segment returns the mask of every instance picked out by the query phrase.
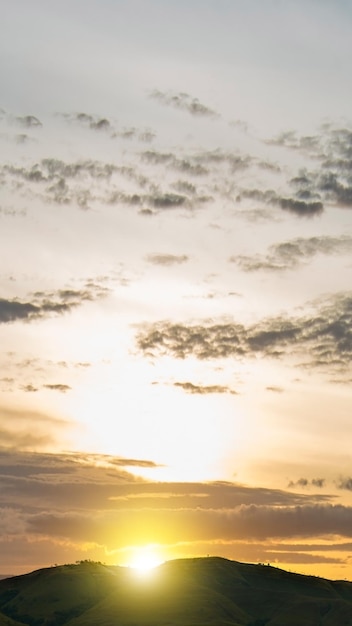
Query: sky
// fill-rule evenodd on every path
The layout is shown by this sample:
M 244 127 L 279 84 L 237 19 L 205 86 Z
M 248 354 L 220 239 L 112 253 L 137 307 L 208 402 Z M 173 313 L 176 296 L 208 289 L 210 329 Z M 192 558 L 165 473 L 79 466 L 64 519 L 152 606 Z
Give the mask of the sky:
M 141 558 L 159 560 L 214 555 L 245 562 L 266 562 L 296 572 L 352 580 L 352 394 L 352 141 L 350 60 L 352 53 L 352 3 L 340 0 L 49 0 L 1 2 L 0 73 L 0 226 L 1 260 L 0 285 L 0 574 L 17 574 L 52 565 L 89 559 L 126 566 Z

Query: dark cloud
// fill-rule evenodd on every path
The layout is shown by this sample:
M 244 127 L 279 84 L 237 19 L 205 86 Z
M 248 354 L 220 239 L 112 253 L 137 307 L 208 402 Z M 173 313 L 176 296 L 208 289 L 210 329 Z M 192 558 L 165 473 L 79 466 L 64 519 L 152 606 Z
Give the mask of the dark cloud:
M 111 131 L 112 127 L 110 122 L 107 118 L 103 118 L 82 112 L 78 113 L 68 114 L 61 114 L 59 115 L 69 122 L 75 122 L 80 124 L 93 130 L 102 131 Z
M 174 385 L 175 387 L 179 387 L 188 393 L 193 394 L 203 395 L 214 394 L 223 394 L 227 393 L 232 394 L 236 394 L 236 392 L 230 388 L 226 386 L 218 385 L 196 385 L 190 382 L 175 382 Z
M 65 117 L 71 121 L 77 121 L 84 124 L 88 124 L 89 126 L 93 123 L 94 123 L 95 119 L 92 115 L 81 112 L 82 113 L 78 113 L 70 115 L 64 115 L 64 118 Z
M 182 92 L 177 93 L 167 92 L 162 92 L 158 90 L 154 90 L 149 96 L 164 105 L 187 111 L 194 116 L 216 118 L 220 116 L 213 110 L 199 102 L 198 98 L 192 98 L 189 94 Z
M 148 128 L 142 130 L 135 127 L 125 128 L 118 130 L 111 120 L 105 117 L 101 117 L 94 115 L 81 112 L 80 113 L 66 114 L 58 114 L 68 122 L 72 123 L 76 123 L 84 127 L 94 131 L 102 131 L 108 133 L 112 139 L 119 138 L 128 140 L 135 139 L 143 143 L 150 143 L 155 139 L 156 133 L 152 130 Z
M 174 153 L 164 153 L 153 150 L 142 152 L 141 156 L 141 160 L 150 164 L 159 166 L 162 165 L 191 176 L 202 176 L 207 175 L 209 171 L 201 162 L 201 157 L 197 156 L 193 156 L 185 158 L 178 158 Z
M 339 237 L 323 236 L 319 236 L 307 238 L 298 238 L 270 246 L 266 255 L 256 255 L 252 257 L 240 255 L 230 257 L 230 262 L 234 262 L 243 270 L 249 272 L 260 270 L 273 271 L 283 271 L 295 269 L 318 254 L 332 255 L 343 254 L 350 254 L 352 251 L 352 237 L 348 235 L 343 235 Z
M 109 293 L 109 289 L 93 282 L 87 282 L 83 289 L 65 289 L 52 292 L 36 292 L 32 294 L 32 301 L 21 301 L 18 299 L 6 300 L 8 299 L 0 299 L 0 323 L 8 323 L 18 321 L 32 321 L 50 316 L 52 314 L 61 314 L 66 313 L 79 306 L 86 301 L 92 301 L 105 296 Z
M 103 518 L 100 514 L 87 515 L 80 511 L 69 511 L 65 512 L 49 511 L 31 515 L 27 520 L 28 531 L 36 534 L 62 537 L 73 540 L 101 542 L 103 536 L 105 545 L 109 547 L 116 546 L 116 526 L 127 543 L 131 541 L 137 528 L 140 543 L 159 543 L 160 539 L 159 527 L 163 527 L 163 538 L 166 543 L 173 543 L 180 540 L 180 533 L 186 542 L 220 540 L 226 541 L 237 540 L 267 540 L 283 538 L 336 537 L 352 537 L 352 508 L 338 505 L 314 505 L 283 507 L 259 506 L 255 504 L 243 505 L 229 509 L 204 509 L 200 507 L 184 509 L 151 509 L 145 508 L 140 505 L 139 509 L 126 508 L 106 513 Z
M 66 393 L 67 391 L 71 390 L 71 387 L 69 385 L 65 384 L 46 384 L 45 383 L 44 388 L 55 391 L 58 391 L 62 393 Z
M 137 459 L 119 458 L 114 457 L 109 459 L 109 463 L 114 466 L 129 467 L 134 467 L 153 468 L 160 467 L 160 465 L 152 461 L 148 460 L 141 459 Z
M 339 179 L 338 175 L 332 172 L 328 172 L 320 176 L 317 183 L 317 187 L 320 192 L 324 192 L 327 199 L 343 207 L 352 207 L 352 179 L 347 185 Z
M 268 386 L 267 385 L 266 390 L 276 393 L 281 393 L 285 390 L 281 387 L 277 386 Z
M 321 130 L 321 134 L 317 136 L 298 137 L 296 133 L 291 132 L 285 133 L 272 143 L 290 148 L 306 151 L 318 161 L 319 167 L 310 172 L 303 170 L 298 175 L 291 179 L 290 183 L 297 187 L 296 197 L 289 202 L 284 197 L 279 202 L 281 208 L 306 214 L 307 210 L 304 205 L 300 207 L 297 202 L 309 203 L 311 214 L 319 213 L 319 204 L 330 202 L 342 207 L 352 208 L 352 180 L 351 176 L 352 170 L 352 131 L 348 128 L 341 128 L 335 129 L 326 124 Z
M 154 131 L 150 130 L 146 130 L 142 131 L 139 131 L 138 134 L 138 140 L 144 143 L 150 143 L 156 138 L 156 134 Z
M 141 207 L 139 212 L 148 215 L 152 215 L 156 214 L 160 211 L 164 211 L 182 209 L 192 210 L 194 208 L 207 202 L 211 199 L 209 196 L 194 196 L 191 198 L 183 194 L 178 194 L 171 192 L 164 192 L 156 189 L 150 194 L 146 194 L 136 193 L 128 194 L 121 192 L 115 192 L 111 194 L 108 200 L 110 204 L 125 204 L 136 207 Z
M 310 480 L 306 478 L 301 478 L 296 481 L 290 481 L 288 485 L 288 487 L 293 488 L 291 487 L 298 488 L 304 488 L 312 486 L 315 487 L 321 488 L 325 486 L 325 479 L 321 478 L 314 478 Z
M 174 189 L 182 194 L 186 194 L 191 196 L 196 195 L 197 191 L 196 187 L 192 184 L 186 181 L 180 181 L 182 180 L 175 182 L 173 185 Z
M 150 217 L 156 214 L 156 212 L 148 208 L 144 208 L 139 211 L 139 214 L 145 216 Z
M 343 490 L 352 491 L 352 478 L 350 477 L 346 477 L 348 478 L 341 478 L 339 482 L 338 483 L 338 488 Z
M 189 257 L 186 255 L 161 254 L 151 254 L 146 257 L 146 260 L 150 263 L 155 265 L 168 266 L 177 265 L 185 263 L 189 261 Z
M 31 384 L 27 384 L 27 385 L 20 387 L 26 392 L 37 392 L 38 390 L 38 388 Z
M 321 214 L 323 211 L 323 204 L 319 201 L 307 202 L 303 200 L 299 200 L 292 198 L 277 198 L 275 201 L 280 207 L 282 209 L 293 213 L 300 217 L 309 217 Z
M 285 131 L 275 138 L 267 141 L 266 143 L 291 149 L 298 150 L 309 153 L 314 155 L 317 153 L 319 153 L 322 148 L 322 144 L 321 137 L 316 135 L 304 136 L 299 137 L 295 131 Z
M 16 118 L 16 122 L 23 126 L 27 128 L 40 127 L 42 127 L 42 124 L 38 118 L 32 115 L 25 115 L 27 116 L 18 117 Z
M 325 479 L 321 478 L 314 478 L 311 480 L 311 484 L 315 487 L 321 488 L 324 487 L 326 482 Z
M 239 201 L 243 198 L 253 199 L 273 206 L 277 206 L 283 210 L 294 214 L 298 217 L 313 217 L 321 214 L 324 209 L 323 203 L 319 200 L 310 201 L 303 199 L 291 197 L 286 197 L 278 195 L 275 191 L 271 190 L 263 191 L 259 189 L 254 189 L 250 190 L 242 190 L 237 197 L 237 201 Z
M 4 179 L 17 179 L 19 188 L 23 189 L 27 193 L 31 193 L 46 201 L 50 201 L 60 204 L 76 203 L 81 209 L 87 209 L 90 202 L 99 199 L 99 189 L 103 195 L 100 200 L 107 201 L 106 195 L 109 191 L 112 175 L 124 174 L 123 168 L 118 168 L 111 164 L 92 161 L 81 161 L 74 163 L 66 163 L 57 159 L 44 159 L 27 168 L 9 165 L 4 166 L 2 170 Z M 97 192 L 92 192 L 93 187 L 97 187 Z M 91 181 L 95 181 L 94 186 Z
M 168 321 L 147 325 L 136 338 L 138 348 L 146 355 L 160 356 L 168 354 L 180 359 L 192 356 L 201 360 L 225 358 L 248 358 L 260 356 L 274 358 L 290 355 L 307 359 L 306 363 L 299 365 L 347 369 L 352 360 L 352 295 L 348 293 L 334 296 L 332 298 L 315 303 L 316 309 L 314 313 L 299 317 L 273 317 L 249 326 L 233 322 L 206 324 L 176 324 Z
M 90 127 L 95 130 L 102 131 L 107 131 L 111 130 L 111 126 L 109 120 L 105 118 L 101 118 L 99 119 L 91 122 Z
M 29 302 L 20 302 L 17 300 L 10 300 L 0 299 L 0 323 L 6 323 L 11 322 L 17 320 L 22 320 L 35 319 L 36 317 L 40 317 L 41 312 L 39 307 Z
M 160 209 L 168 209 L 179 208 L 187 203 L 187 197 L 183 195 L 171 193 L 167 193 L 161 194 L 158 193 L 151 197 L 150 201 L 155 208 Z
M 236 483 L 224 481 L 201 483 L 175 483 L 144 480 L 129 473 L 124 468 L 156 468 L 152 460 L 124 458 L 83 452 L 55 454 L 0 449 L 0 502 L 1 550 L 3 558 L 14 564 L 20 551 L 22 559 L 27 550 L 24 541 L 36 545 L 41 555 L 41 564 L 46 565 L 58 560 L 56 547 L 58 542 L 62 549 L 69 541 L 71 553 L 84 549 L 89 557 L 98 545 L 100 558 L 105 550 L 119 550 L 136 543 L 165 543 L 174 544 L 181 541 L 192 550 L 204 553 L 224 551 L 238 559 L 241 554 L 245 560 L 278 560 L 292 562 L 298 553 L 297 562 L 318 562 L 320 558 L 329 559 L 329 551 L 350 551 L 350 542 L 337 544 L 337 537 L 351 537 L 352 508 L 331 505 L 332 496 L 320 494 L 296 493 L 281 490 L 249 487 Z M 281 540 L 295 537 L 295 545 Z M 7 551 L 7 544 L 11 541 L 11 555 Z M 44 541 L 45 553 L 41 554 L 41 546 Z

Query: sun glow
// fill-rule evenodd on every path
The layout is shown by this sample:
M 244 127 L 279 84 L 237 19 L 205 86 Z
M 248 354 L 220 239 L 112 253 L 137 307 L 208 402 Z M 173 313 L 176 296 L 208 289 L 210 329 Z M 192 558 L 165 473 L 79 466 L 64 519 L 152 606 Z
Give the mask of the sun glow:
M 131 568 L 141 573 L 147 573 L 159 565 L 163 563 L 163 560 L 157 555 L 153 549 L 154 548 L 146 547 L 144 548 L 136 549 L 128 565 Z

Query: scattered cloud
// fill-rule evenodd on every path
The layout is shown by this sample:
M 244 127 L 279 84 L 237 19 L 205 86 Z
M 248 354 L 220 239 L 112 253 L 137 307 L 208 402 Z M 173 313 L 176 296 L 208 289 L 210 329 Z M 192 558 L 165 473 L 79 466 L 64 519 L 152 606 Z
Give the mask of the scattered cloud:
M 261 270 L 274 272 L 292 270 L 302 265 L 319 254 L 330 255 L 346 255 L 352 253 L 352 237 L 348 235 L 343 235 L 339 237 L 325 236 L 318 236 L 307 238 L 298 238 L 276 244 L 270 246 L 266 255 L 245 256 L 241 255 L 230 257 L 229 261 L 235 263 L 243 270 L 247 272 L 251 272 Z
M 179 387 L 188 393 L 193 394 L 203 395 L 214 394 L 227 394 L 225 393 L 233 394 L 238 393 L 226 386 L 218 385 L 196 385 L 190 382 L 175 382 L 174 385 L 175 387 Z
M 62 393 L 66 393 L 66 392 L 71 390 L 71 388 L 69 385 L 65 384 L 46 384 L 45 383 L 44 388 L 54 391 L 58 391 Z
M 272 190 L 263 191 L 259 189 L 252 189 L 250 190 L 242 190 L 237 197 L 237 201 L 241 201 L 242 198 L 253 199 L 273 206 L 277 206 L 283 210 L 294 214 L 298 217 L 304 217 L 308 218 L 317 216 L 323 213 L 324 207 L 323 203 L 320 200 L 308 201 L 304 199 L 281 196 Z
M 326 482 L 327 481 L 323 478 L 314 478 L 310 480 L 310 479 L 305 478 L 301 478 L 296 481 L 290 481 L 288 485 L 289 488 L 304 488 L 309 487 L 322 488 L 325 486 Z
M 83 289 L 65 289 L 49 292 L 43 292 L 39 291 L 32 293 L 32 301 L 22 301 L 18 299 L 0 299 L 0 324 L 9 323 L 17 321 L 25 321 L 29 322 L 47 317 L 53 314 L 63 314 L 71 311 L 86 301 L 93 301 L 104 296 L 108 295 L 110 290 L 106 287 L 88 280 Z
M 41 122 L 36 116 L 32 115 L 27 115 L 20 117 L 16 117 L 16 122 L 22 126 L 26 128 L 35 128 L 42 127 L 42 123 Z
M 161 254 L 151 254 L 146 257 L 146 259 L 148 262 L 155 265 L 168 266 L 177 265 L 185 263 L 189 261 L 189 257 L 186 255 Z
M 199 100 L 184 92 L 180 92 L 176 93 L 172 92 L 163 92 L 156 89 L 151 92 L 150 97 L 164 105 L 187 111 L 194 116 L 216 118 L 220 115 L 210 108 L 199 102 Z
M 282 358 L 286 355 L 306 356 L 307 362 L 303 365 L 312 367 L 347 368 L 352 360 L 352 340 L 351 336 L 352 320 L 352 295 L 346 292 L 315 303 L 316 309 L 314 313 L 299 317 L 273 317 L 249 326 L 233 322 L 222 322 L 210 324 L 178 324 L 167 321 L 146 325 L 136 338 L 138 348 L 146 355 L 160 356 L 167 354 L 179 359 L 184 359 L 190 356 L 203 360 L 226 358 L 248 358 L 259 356 L 270 358 Z
M 347 477 L 345 478 L 341 478 L 338 483 L 338 488 L 343 490 L 352 491 L 352 479 L 351 477 Z
M 27 385 L 22 386 L 23 391 L 28 392 L 37 392 L 38 390 L 38 388 L 31 384 L 27 384 Z

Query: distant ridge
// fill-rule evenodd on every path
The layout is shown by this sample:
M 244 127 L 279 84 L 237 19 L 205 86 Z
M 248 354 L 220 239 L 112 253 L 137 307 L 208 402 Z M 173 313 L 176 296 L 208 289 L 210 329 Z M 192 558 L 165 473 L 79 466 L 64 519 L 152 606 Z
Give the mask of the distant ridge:
M 171 560 L 157 567 L 147 576 L 138 576 L 135 571 L 127 568 L 90 562 L 41 569 L 28 574 L 0 580 L 0 626 L 211 626 L 352 626 L 352 583 L 290 573 L 267 565 L 246 564 L 217 557 Z

